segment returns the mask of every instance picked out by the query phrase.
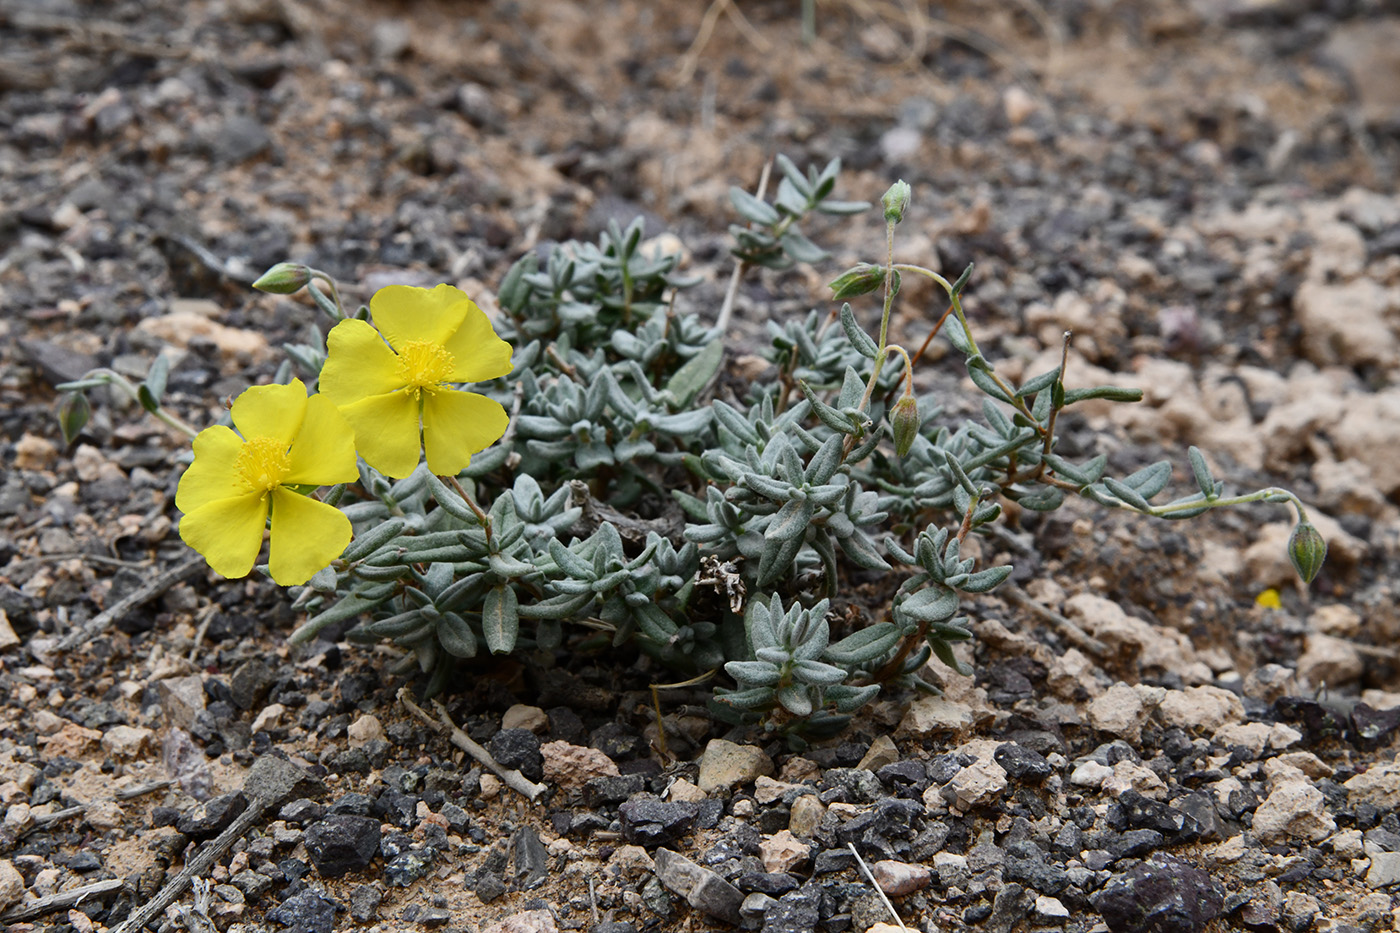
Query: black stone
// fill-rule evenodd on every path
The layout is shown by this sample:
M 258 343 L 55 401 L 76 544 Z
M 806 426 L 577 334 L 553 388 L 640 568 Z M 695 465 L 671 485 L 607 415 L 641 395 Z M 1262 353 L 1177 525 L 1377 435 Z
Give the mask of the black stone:
M 1303 732 L 1307 745 L 1314 745 L 1328 740 L 1342 738 L 1346 731 L 1345 722 L 1347 718 L 1343 712 L 1306 697 L 1281 697 L 1275 701 L 1270 710 L 1272 717 L 1280 721 L 1294 724 Z
M 363 748 L 356 747 L 342 750 L 332 755 L 326 762 L 327 767 L 331 773 L 340 774 L 367 774 L 371 769 L 371 764 L 368 756 Z
M 638 774 L 615 776 L 606 776 L 590 779 L 583 788 L 583 804 L 591 808 L 620 803 L 643 791 L 646 786 L 645 776 Z
M 385 864 L 384 873 L 387 880 L 395 886 L 406 887 L 427 874 L 435 858 L 435 850 L 425 847 L 411 846 L 393 855 Z
M 1037 752 L 1014 743 L 1005 743 L 997 747 L 993 755 L 995 762 L 1001 766 L 1012 780 L 1027 783 L 1038 783 L 1051 775 L 1055 770 L 1044 756 Z
M 379 903 L 385 896 L 378 893 L 380 889 L 371 884 L 358 884 L 350 892 L 350 916 L 362 923 L 367 923 L 379 916 Z
M 804 889 L 787 893 L 768 909 L 764 916 L 762 933 L 811 933 L 821 919 L 820 911 L 821 899 L 818 894 Z
M 449 922 L 452 914 L 445 908 L 437 907 L 430 907 L 421 911 L 416 919 L 419 924 L 428 927 L 436 927 L 441 926 Z
M 1225 892 L 1206 872 L 1171 856 L 1158 855 L 1126 872 L 1116 875 L 1089 900 L 1113 933 L 1199 933 L 1222 912 Z
M 592 731 L 589 737 L 589 745 L 601 751 L 616 761 L 620 761 L 635 758 L 646 751 L 646 743 L 641 735 L 619 722 L 608 722 Z
M 771 896 L 778 897 L 799 887 L 799 879 L 785 872 L 767 872 L 749 871 L 740 873 L 734 880 L 735 885 L 745 892 L 757 892 Z
M 303 824 L 309 824 L 322 818 L 326 812 L 326 808 L 318 802 L 307 798 L 300 798 L 284 805 L 279 811 L 278 818 L 288 822 Z
M 876 773 L 879 780 L 887 786 L 896 787 L 903 785 L 912 786 L 920 790 L 928 786 L 929 780 L 926 767 L 919 761 L 911 759 L 905 759 L 881 767 Z
M 373 802 L 370 813 L 382 820 L 404 828 L 411 827 L 416 821 L 418 798 L 389 787 Z
M 1352 709 L 1351 716 L 1352 729 L 1350 735 L 1354 744 L 1364 748 L 1374 748 L 1388 743 L 1400 727 L 1400 707 L 1383 710 L 1376 710 L 1364 702 L 1360 702 Z
M 542 885 L 548 878 L 548 852 L 535 830 L 527 826 L 522 826 L 511 836 L 510 845 L 514 867 L 514 881 L 519 888 L 529 890 Z
M 493 871 L 485 871 L 480 873 L 475 882 L 474 893 L 484 903 L 490 903 L 505 894 L 507 890 L 506 886 L 500 875 Z
M 380 822 L 375 818 L 345 814 L 332 814 L 306 828 L 303 841 L 319 874 L 324 877 L 334 877 L 368 866 L 380 849 Z
M 276 678 L 274 673 L 263 660 L 254 658 L 245 662 L 235 669 L 230 679 L 229 692 L 232 703 L 241 710 L 250 710 L 263 701 Z
M 1162 833 L 1149 829 L 1135 829 L 1121 833 L 1115 838 L 1100 839 L 1100 844 L 1116 858 L 1137 858 L 1147 855 L 1163 846 L 1165 839 Z
M 288 929 L 288 933 L 335 933 L 335 903 L 308 888 L 301 891 L 288 898 L 266 915 L 268 919 Z
M 819 875 L 856 867 L 856 857 L 846 848 L 823 850 L 816 855 L 813 865 L 813 875 Z
M 872 772 L 864 769 L 846 768 L 830 768 L 823 775 L 823 782 L 829 789 L 839 792 L 839 799 L 851 803 L 873 803 L 885 796 L 879 780 Z
M 1134 790 L 1130 789 L 1123 792 L 1118 799 L 1128 826 L 1134 829 L 1150 829 L 1175 842 L 1184 842 L 1199 838 L 1202 829 L 1195 819 L 1181 810 L 1147 797 Z
M 1065 869 L 1059 865 L 1046 859 L 1043 854 L 1039 857 L 1023 857 L 1009 856 L 1003 867 L 1003 876 L 1008 880 L 1018 882 L 1044 894 L 1053 895 L 1063 890 L 1069 883 Z
M 941 786 L 945 784 L 958 774 L 963 768 L 976 761 L 970 756 L 961 756 L 954 753 L 948 753 L 929 759 L 925 766 L 929 781 L 933 784 Z
M 1035 903 L 1036 895 L 1034 891 L 1023 888 L 1020 884 L 1009 883 L 1004 885 L 997 891 L 992 908 L 987 918 L 986 929 L 991 933 L 1007 933 L 1029 914 Z
M 360 793 L 350 793 L 344 795 L 332 802 L 329 808 L 329 813 L 335 815 L 342 814 L 360 816 L 368 816 L 373 806 L 374 800 L 367 795 Z
M 630 798 L 619 807 L 623 837 L 627 842 L 648 847 L 674 844 L 690 830 L 700 809 L 696 804 L 688 802 L 667 802 L 651 795 L 639 794 Z
M 502 729 L 493 736 L 488 745 L 488 750 L 500 765 L 507 769 L 520 771 L 525 777 L 533 781 L 540 781 L 543 776 L 543 759 L 539 738 L 528 729 Z
M 217 797 L 196 806 L 194 810 L 180 818 L 176 824 L 176 829 L 183 834 L 197 838 L 204 838 L 216 835 L 224 830 L 247 808 L 248 802 L 241 792 L 236 792 Z

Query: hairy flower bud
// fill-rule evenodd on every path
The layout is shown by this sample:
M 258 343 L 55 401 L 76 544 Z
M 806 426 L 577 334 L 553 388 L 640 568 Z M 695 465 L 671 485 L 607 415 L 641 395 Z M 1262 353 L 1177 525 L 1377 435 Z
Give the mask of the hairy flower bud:
M 889 416 L 893 432 L 897 456 L 903 457 L 908 454 L 918 434 L 921 422 L 916 399 L 911 394 L 905 394 L 895 404 Z
M 83 391 L 65 392 L 61 398 L 58 409 L 58 419 L 65 443 L 71 445 L 79 435 L 90 419 L 91 411 L 89 403 Z
M 833 291 L 833 300 L 843 300 L 872 292 L 882 286 L 885 276 L 885 268 L 869 263 L 860 263 L 845 272 L 828 284 Z
M 1288 543 L 1288 555 L 1297 573 L 1305 583 L 1311 583 L 1320 571 L 1327 553 L 1327 544 L 1316 528 L 1309 522 L 1305 520 L 1299 522 L 1293 530 Z
M 311 270 L 305 265 L 288 262 L 281 262 L 273 266 L 253 283 L 253 287 L 268 293 L 286 295 L 293 294 L 308 284 L 311 278 Z
M 882 203 L 886 222 L 896 224 L 902 221 L 905 212 L 910 204 L 912 193 L 911 186 L 902 179 L 893 184 L 882 197 Z

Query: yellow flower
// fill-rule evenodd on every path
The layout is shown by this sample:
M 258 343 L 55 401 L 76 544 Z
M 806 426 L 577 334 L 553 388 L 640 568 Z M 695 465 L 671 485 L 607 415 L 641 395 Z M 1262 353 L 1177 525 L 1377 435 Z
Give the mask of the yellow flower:
M 289 487 L 303 485 L 319 486 L 356 480 L 358 473 L 351 429 L 330 399 L 318 395 L 308 398 L 303 383 L 294 379 L 290 384 L 250 387 L 233 403 L 231 415 L 238 432 L 220 425 L 201 431 L 193 442 L 195 460 L 179 481 L 175 505 L 185 513 L 178 528 L 184 541 L 204 556 L 214 570 L 230 579 L 248 574 L 260 550 L 267 521 L 271 513 L 270 572 L 275 581 L 285 586 L 304 583 L 343 552 L 353 536 L 349 520 L 338 509 L 303 495 Z
M 455 390 L 451 385 L 495 379 L 511 373 L 511 346 L 496 335 L 486 315 L 462 291 L 444 284 L 431 289 L 394 285 L 379 290 L 371 299 L 370 310 L 375 327 L 361 320 L 344 320 L 328 334 L 328 357 L 320 376 L 320 391 L 337 405 L 355 431 L 357 451 L 369 465 L 390 477 L 405 478 L 417 467 L 421 450 L 425 451 L 429 468 L 437 475 L 456 475 L 469 464 L 471 455 L 495 443 L 504 433 L 510 419 L 500 404 L 479 394 Z

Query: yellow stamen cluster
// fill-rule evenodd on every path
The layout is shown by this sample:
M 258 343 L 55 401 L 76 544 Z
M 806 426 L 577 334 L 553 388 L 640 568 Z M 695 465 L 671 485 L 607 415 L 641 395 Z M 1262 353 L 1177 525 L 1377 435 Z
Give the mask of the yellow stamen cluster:
M 274 438 L 256 435 L 245 442 L 235 461 L 235 470 L 255 492 L 267 493 L 281 485 L 290 468 L 290 461 L 285 445 Z
M 453 370 L 454 362 L 453 355 L 437 343 L 419 340 L 406 342 L 398 348 L 397 370 L 405 385 L 415 398 L 421 397 L 422 390 L 442 385 Z

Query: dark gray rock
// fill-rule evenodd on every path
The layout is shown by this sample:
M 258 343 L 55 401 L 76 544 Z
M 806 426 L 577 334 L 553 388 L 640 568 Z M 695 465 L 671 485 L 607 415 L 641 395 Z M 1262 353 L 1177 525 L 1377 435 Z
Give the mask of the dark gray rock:
M 897 788 L 903 786 L 911 786 L 921 791 L 928 786 L 929 780 L 926 768 L 923 763 L 913 759 L 905 759 L 881 767 L 876 773 L 877 778 L 888 787 Z
M 374 802 L 368 795 L 360 793 L 349 793 L 343 795 L 332 802 L 329 808 L 329 814 L 343 814 L 359 816 L 369 816 Z
M 1060 893 L 1069 883 L 1063 867 L 1045 858 L 1043 854 L 1035 857 L 1023 857 L 1009 856 L 1003 868 L 1003 875 L 1007 880 L 1019 882 L 1043 894 L 1052 895 Z
M 248 901 L 256 901 L 269 891 L 273 884 L 272 879 L 266 875 L 245 868 L 231 877 L 229 881 L 232 885 L 242 891 Z
M 738 926 L 742 920 L 740 909 L 745 897 L 739 889 L 716 873 L 669 849 L 661 848 L 655 854 L 655 876 L 666 888 L 683 897 L 693 907 L 709 916 Z
M 832 790 L 839 792 L 839 799 L 852 803 L 873 803 L 880 800 L 885 794 L 878 777 L 868 770 L 852 768 L 830 768 L 823 775 L 823 783 Z M 836 799 L 823 794 L 824 800 Z
M 506 893 L 507 889 L 502 877 L 496 871 L 485 871 L 480 873 L 475 882 L 474 893 L 484 903 L 489 903 L 497 899 Z
M 1122 816 L 1129 828 L 1154 830 L 1173 842 L 1185 842 L 1199 838 L 1201 828 L 1197 821 L 1182 810 L 1145 796 L 1134 790 L 1128 789 L 1119 796 L 1116 805 L 1122 808 Z
M 1012 780 L 1027 783 L 1038 783 L 1048 777 L 1054 772 L 1054 768 L 1044 756 L 1033 750 L 1015 743 L 1006 743 L 997 747 L 993 755 L 995 762 L 1001 766 Z
M 176 822 L 176 829 L 183 834 L 197 838 L 205 838 L 216 835 L 233 822 L 248 807 L 248 800 L 240 791 L 220 796 L 199 804 L 190 813 L 183 816 Z
M 444 925 L 450 921 L 451 915 L 447 908 L 437 907 L 429 907 L 422 910 L 416 919 L 420 925 L 431 928 Z
M 1029 914 L 1035 903 L 1036 893 L 1015 883 L 1009 883 L 1002 886 L 995 896 L 990 913 L 986 921 L 987 933 L 1007 933 Z
M 620 803 L 646 790 L 646 776 L 637 774 L 606 776 L 590 779 L 583 788 L 583 802 L 586 807 L 593 808 Z
M 435 852 L 431 848 L 411 846 L 392 856 L 385 865 L 384 874 L 389 883 L 396 886 L 406 887 L 427 874 L 435 859 Z
M 543 759 L 539 738 L 527 729 L 502 729 L 493 736 L 488 745 L 488 749 L 497 762 L 507 769 L 520 771 L 523 775 L 533 781 L 540 781 L 543 776 Z
M 229 689 L 232 701 L 240 710 L 251 710 L 264 700 L 276 678 L 271 668 L 261 659 L 255 658 L 246 661 L 235 669 L 230 679 Z
M 741 889 L 748 892 L 757 892 L 776 897 L 787 893 L 799 887 L 799 879 L 785 872 L 770 872 L 748 871 L 739 874 L 733 881 Z
M 334 933 L 336 904 L 309 888 L 305 888 L 288 898 L 266 915 L 268 919 L 286 928 L 289 933 Z
M 535 830 L 527 826 L 521 826 L 511 837 L 510 844 L 514 868 L 514 881 L 518 887 L 528 890 L 538 887 L 546 881 L 548 876 L 548 852 Z
M 306 828 L 303 842 L 319 874 L 324 877 L 334 877 L 368 866 L 380 849 L 380 822 L 374 818 L 347 814 L 332 814 Z
M 333 754 L 325 762 L 329 771 L 337 775 L 352 774 L 367 774 L 371 769 L 370 758 L 363 748 L 356 747 L 343 749 Z
M 1103 889 L 1091 897 L 1091 901 L 1113 933 L 1199 933 L 1222 912 L 1225 892 L 1204 871 L 1174 857 L 1160 854 L 1124 873 L 1114 876 Z
M 622 723 L 609 721 L 591 732 L 588 745 L 603 752 L 615 761 L 622 761 L 636 757 L 645 751 L 646 743 L 642 736 Z
M 762 933 L 811 933 L 820 921 L 820 897 L 814 892 L 804 889 L 786 894 L 770 907 L 764 917 Z
M 326 813 L 326 808 L 318 802 L 307 798 L 300 798 L 283 805 L 278 814 L 279 819 L 289 822 L 306 825 L 315 822 L 323 817 Z
M 470 825 L 470 816 L 465 809 L 451 802 L 444 802 L 438 810 L 439 815 L 447 820 L 451 831 L 458 834 L 464 834 Z
M 640 794 L 629 799 L 619 807 L 622 824 L 623 839 L 631 843 L 651 847 L 673 844 L 689 831 L 698 813 L 698 805 L 688 802 L 666 802 L 652 795 Z
M 314 797 L 324 793 L 325 789 L 321 781 L 298 766 L 284 759 L 269 754 L 258 757 L 246 775 L 243 790 L 247 798 L 264 802 L 267 806 L 276 806 L 298 797 Z

